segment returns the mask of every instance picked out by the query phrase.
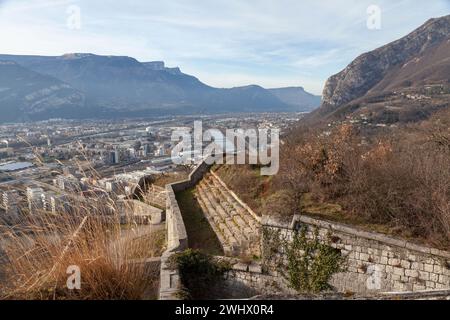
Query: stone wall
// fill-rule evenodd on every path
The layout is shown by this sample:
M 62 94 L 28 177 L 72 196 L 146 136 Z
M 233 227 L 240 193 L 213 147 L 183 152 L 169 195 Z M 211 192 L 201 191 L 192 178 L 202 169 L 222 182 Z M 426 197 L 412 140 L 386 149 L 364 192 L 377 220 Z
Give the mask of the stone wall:
M 234 256 L 260 256 L 260 226 L 259 217 L 255 218 L 254 213 L 248 211 L 241 201 L 227 187 L 212 171 L 204 176 L 202 180 L 197 185 L 195 189 L 195 196 L 197 201 L 212 229 L 217 236 L 225 255 Z
M 407 295 L 411 293 L 412 297 L 419 297 L 429 294 L 430 290 L 441 290 L 437 294 L 443 293 L 444 296 L 450 292 L 450 252 L 422 246 L 403 240 L 397 239 L 378 233 L 363 231 L 343 224 L 297 215 L 290 221 L 279 222 L 267 216 L 260 220 L 263 228 L 280 231 L 280 236 L 285 239 L 292 239 L 294 232 L 304 225 L 307 229 L 310 238 L 317 229 L 320 240 L 339 250 L 345 258 L 345 271 L 335 274 L 330 283 L 337 291 L 348 294 L 352 292 L 364 297 L 387 292 L 403 292 Z M 161 257 L 161 277 L 159 295 L 159 299 L 179 299 L 181 284 L 178 270 L 171 270 L 166 262 L 175 253 L 185 250 L 188 246 L 188 239 L 179 207 L 175 197 L 175 193 L 194 187 L 211 167 L 203 162 L 194 169 L 186 180 L 167 185 L 166 216 L 167 240 L 168 248 Z M 257 263 L 246 264 L 238 261 L 226 276 L 223 289 L 233 297 L 247 297 L 252 294 L 296 294 L 288 285 L 279 270 L 269 267 L 266 271 Z M 281 249 L 278 254 L 281 259 L 286 259 Z M 263 247 L 265 242 L 263 238 L 261 242 Z
M 187 179 L 175 183 L 169 184 L 172 186 L 172 190 L 176 193 L 193 187 L 203 178 L 204 174 L 208 172 L 210 168 L 210 165 L 206 164 L 205 162 L 201 162 L 189 175 Z
M 346 299 L 381 300 L 421 300 L 425 299 L 430 300 L 450 300 L 450 289 L 442 289 L 419 291 L 387 292 L 381 292 L 377 291 L 371 292 L 328 292 L 317 294 L 299 293 L 289 287 L 288 283 L 282 278 L 262 272 L 261 267 L 258 263 L 253 262 L 249 264 L 240 262 L 233 265 L 231 270 L 224 276 L 224 281 L 220 283 L 220 288 L 215 289 L 212 293 L 213 297 L 232 299 L 261 299 L 266 300 L 275 298 L 280 299 L 320 300 L 325 299 L 341 300 Z
M 248 298 L 257 295 L 263 295 L 286 294 L 297 295 L 296 291 L 289 288 L 288 283 L 282 277 L 264 272 L 261 264 L 257 262 L 252 262 L 248 263 L 237 260 L 231 263 L 232 266 L 230 271 L 225 275 L 223 284 L 224 296 L 221 298 Z
M 264 228 L 271 230 L 279 230 L 280 237 L 289 241 L 292 237 L 294 232 L 302 226 L 307 227 L 307 236 L 311 238 L 317 229 L 320 241 L 329 243 L 333 247 L 339 250 L 345 258 L 345 271 L 335 274 L 330 283 L 334 288 L 341 292 L 368 293 L 394 291 L 412 291 L 446 289 L 450 289 L 450 252 L 417 245 L 407 241 L 393 238 L 382 234 L 364 231 L 345 225 L 333 222 L 321 220 L 305 216 L 296 215 L 291 222 L 284 222 L 276 221 L 268 217 L 264 217 L 262 223 Z M 276 276 L 280 274 L 273 268 L 269 273 Z M 281 251 L 277 254 L 283 259 L 283 252 Z M 264 246 L 265 241 L 261 240 Z
M 152 206 L 138 200 L 123 200 L 117 202 L 118 206 L 121 211 L 121 223 L 130 223 L 135 222 L 139 224 L 159 224 L 163 222 L 165 218 L 163 210 Z
M 166 222 L 167 244 L 167 249 L 163 254 L 161 258 L 160 286 L 159 295 L 159 300 L 172 300 L 181 299 L 179 294 L 181 286 L 179 271 L 171 269 L 168 262 L 171 256 L 188 248 L 188 238 L 182 216 L 176 198 L 175 193 L 195 186 L 197 183 L 209 169 L 210 166 L 203 162 L 194 169 L 186 180 L 166 185 Z

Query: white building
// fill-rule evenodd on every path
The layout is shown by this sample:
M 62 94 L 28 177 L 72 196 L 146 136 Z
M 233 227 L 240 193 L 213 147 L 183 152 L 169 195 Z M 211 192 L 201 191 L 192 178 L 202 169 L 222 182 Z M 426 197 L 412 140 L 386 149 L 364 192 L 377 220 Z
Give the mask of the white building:
M 37 209 L 41 209 L 43 208 L 42 195 L 44 192 L 42 188 L 36 187 L 27 187 L 27 199 L 30 212 L 32 212 Z
M 17 190 L 11 190 L 3 192 L 2 197 L 3 206 L 6 212 L 6 213 L 11 214 L 17 215 L 19 211 L 19 205 L 21 200 L 21 196 Z
M 50 198 L 50 209 L 52 213 L 63 212 L 65 212 L 66 211 L 68 207 L 66 199 L 67 198 L 63 195 L 52 194 Z
M 81 185 L 78 179 L 74 176 L 69 174 L 70 175 L 61 175 L 57 176 L 54 180 L 54 185 L 62 190 L 68 191 L 71 192 L 76 192 L 80 190 L 81 189 Z

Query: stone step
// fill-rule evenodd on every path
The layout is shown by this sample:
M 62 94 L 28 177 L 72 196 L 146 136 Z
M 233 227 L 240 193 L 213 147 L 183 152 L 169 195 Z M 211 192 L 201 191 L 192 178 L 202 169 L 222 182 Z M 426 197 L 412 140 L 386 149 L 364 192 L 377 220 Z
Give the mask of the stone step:
M 240 235 L 236 233 L 236 230 L 234 226 L 229 222 L 229 217 L 226 213 L 215 201 L 208 192 L 200 188 L 199 190 L 199 194 L 206 203 L 206 210 L 205 214 L 214 217 L 214 220 L 220 222 L 224 223 L 224 224 L 234 237 L 235 239 Z
M 224 220 L 214 220 L 213 216 L 219 217 L 219 215 L 210 214 L 215 211 L 211 206 L 207 204 L 209 200 L 204 195 L 201 191 L 197 194 L 199 195 L 198 199 L 202 209 L 204 211 L 205 215 L 213 230 L 217 235 L 220 242 L 225 253 L 230 254 L 236 254 L 239 250 L 239 242 L 234 236 L 232 232 L 229 227 Z
M 227 202 L 222 199 L 219 203 L 224 207 L 228 214 L 233 216 L 237 214 L 239 214 L 244 222 L 244 224 L 247 224 L 254 232 L 258 232 L 258 222 L 254 219 L 252 215 L 247 212 L 233 197 L 232 199 L 232 203 Z M 215 189 L 218 190 L 218 188 L 212 186 L 211 182 L 207 182 L 211 189 Z M 227 192 L 225 189 L 222 193 L 222 194 Z M 227 197 L 225 198 L 230 198 L 231 196 Z
M 244 233 L 244 228 L 239 226 L 230 215 L 226 213 L 220 205 L 214 207 L 214 199 L 209 195 L 206 189 L 206 200 L 211 202 L 215 209 L 209 211 L 215 211 L 219 217 L 215 217 L 215 223 L 223 223 L 226 225 L 221 228 L 222 229 L 226 227 L 228 231 L 229 230 L 231 235 L 233 236 L 232 240 L 236 240 L 239 244 L 248 240 L 249 236 Z M 202 188 L 200 188 L 201 195 L 205 194 L 205 190 Z M 224 231 L 228 238 L 228 232 Z M 210 212 L 206 214 L 211 214 Z
M 248 213 L 246 209 L 226 190 L 224 190 L 223 186 L 217 180 L 213 175 L 209 176 L 211 177 L 209 181 L 208 180 L 206 181 L 209 185 L 210 186 L 214 187 L 218 190 L 220 190 L 228 203 L 229 203 L 241 214 L 249 215 L 251 219 L 256 221 L 250 213 Z
M 235 210 L 234 212 L 227 208 L 226 203 L 225 205 L 222 201 L 215 209 L 221 216 L 221 217 L 227 221 L 227 223 L 230 227 L 230 228 L 237 239 L 241 238 L 246 236 L 242 234 L 244 229 L 248 226 L 242 218 L 237 219 L 233 219 L 233 218 L 236 214 Z
M 225 237 L 227 242 L 232 246 L 238 246 L 238 240 L 236 239 L 226 223 L 220 223 L 218 227 L 223 233 Z
M 214 183 L 214 182 L 210 180 L 206 180 L 207 185 L 217 194 L 217 197 L 219 197 L 224 201 L 230 205 L 230 207 L 236 207 L 236 208 L 240 206 L 235 199 L 231 196 L 227 190 L 224 190 L 222 186 Z
M 247 252 L 247 250 L 253 250 L 259 246 L 259 223 L 231 194 L 213 175 L 207 174 L 198 184 L 196 188 L 196 193 L 198 196 L 198 201 L 206 217 L 212 228 L 217 235 L 226 254 L 237 254 L 241 252 Z
M 226 243 L 226 240 L 223 235 L 217 227 L 216 228 L 217 223 L 213 218 L 211 215 L 206 215 L 205 213 L 205 216 L 209 223 L 211 227 L 215 233 L 225 253 L 226 251 L 224 245 L 222 245 Z M 207 209 L 201 197 L 199 197 L 197 198 L 200 206 L 203 212 L 207 212 Z

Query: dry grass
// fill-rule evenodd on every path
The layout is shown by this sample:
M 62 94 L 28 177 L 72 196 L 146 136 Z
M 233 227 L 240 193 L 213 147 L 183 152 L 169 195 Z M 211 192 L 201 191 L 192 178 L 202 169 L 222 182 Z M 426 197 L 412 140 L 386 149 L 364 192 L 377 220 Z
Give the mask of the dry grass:
M 42 210 L 30 212 L 24 207 L 17 221 L 0 221 L 0 299 L 96 299 L 142 299 L 149 298 L 149 287 L 154 289 L 159 279 L 159 269 L 144 263 L 134 263 L 135 258 L 146 258 L 159 254 L 164 241 L 160 235 L 151 235 L 138 240 L 133 228 L 125 230 L 121 224 L 121 209 L 117 204 L 116 197 L 112 195 L 107 198 L 97 198 L 69 197 L 68 203 L 70 210 L 53 214 Z M 81 289 L 69 290 L 67 284 L 68 276 L 67 271 L 69 266 L 77 266 L 81 274 Z M 91 167 L 90 174 L 95 174 L 95 170 Z
M 225 165 L 216 165 L 213 169 L 228 186 L 248 205 L 257 213 L 260 213 L 266 197 L 270 195 L 270 189 L 269 191 L 271 176 L 260 176 L 260 166 L 256 165 Z
M 149 257 L 155 254 L 150 247 L 157 247 L 156 238 L 146 236 L 145 241 L 137 241 L 129 231 L 123 232 L 118 215 L 95 215 L 95 211 L 88 215 L 53 215 L 47 212 L 37 212 L 26 217 L 17 226 L 1 225 L 1 238 L 3 255 L 1 293 L 3 299 L 142 299 L 145 291 L 157 279 L 156 274 L 150 274 L 144 264 L 133 264 L 132 259 Z M 68 290 L 66 283 L 69 276 L 66 272 L 69 266 L 78 266 L 81 272 L 81 290 Z
M 161 187 L 165 187 L 165 185 L 183 180 L 187 179 L 189 174 L 189 172 L 185 170 L 181 171 L 179 171 L 171 173 L 163 173 L 160 175 L 156 176 L 154 181 L 152 183 L 156 185 Z
M 156 230 L 147 235 L 137 238 L 127 242 L 126 246 L 126 250 L 130 258 L 139 259 L 145 259 L 151 257 L 160 257 L 165 249 L 166 231 L 163 227 L 162 229 Z

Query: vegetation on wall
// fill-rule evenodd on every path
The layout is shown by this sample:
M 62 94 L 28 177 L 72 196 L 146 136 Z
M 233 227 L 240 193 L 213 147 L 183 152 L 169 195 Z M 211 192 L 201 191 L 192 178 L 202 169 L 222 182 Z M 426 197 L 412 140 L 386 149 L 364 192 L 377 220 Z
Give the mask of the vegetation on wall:
M 288 262 L 287 267 L 287 278 L 292 288 L 298 291 L 315 292 L 319 292 L 325 290 L 330 289 L 329 281 L 334 273 L 338 272 L 343 270 L 343 263 L 344 259 L 341 255 L 340 251 L 319 240 L 317 230 L 314 231 L 313 239 L 308 239 L 306 235 L 306 228 L 302 228 L 301 230 L 294 233 L 292 241 L 285 246 L 286 254 Z
M 293 232 L 292 239 L 283 238 L 279 229 L 273 229 L 265 228 L 263 231 L 263 261 L 265 269 L 274 268 L 281 271 L 291 288 L 303 293 L 317 293 L 331 288 L 329 282 L 333 274 L 344 270 L 344 264 L 345 258 L 341 255 L 340 251 L 330 246 L 329 236 L 324 241 L 319 238 L 317 228 L 308 237 L 307 228 L 303 226 L 298 230 Z

